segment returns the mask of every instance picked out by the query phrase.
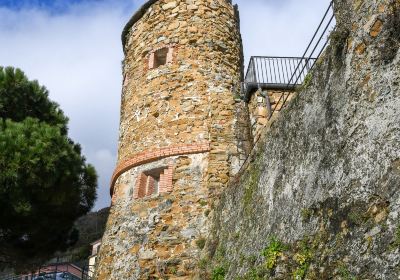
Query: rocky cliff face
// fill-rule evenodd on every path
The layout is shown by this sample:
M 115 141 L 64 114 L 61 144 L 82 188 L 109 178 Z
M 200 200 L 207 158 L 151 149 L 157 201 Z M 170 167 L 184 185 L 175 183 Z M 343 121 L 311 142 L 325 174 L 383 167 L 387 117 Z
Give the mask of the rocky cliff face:
M 201 278 L 226 279 L 398 279 L 400 275 L 400 142 L 400 58 L 399 54 L 400 36 L 400 0 L 367 0 L 363 1 L 337 0 L 335 4 L 337 22 L 337 28 L 331 35 L 330 45 L 313 70 L 311 83 L 301 90 L 288 106 L 268 127 L 247 168 L 222 196 L 219 203 L 211 213 L 214 218 L 211 232 L 199 264 Z

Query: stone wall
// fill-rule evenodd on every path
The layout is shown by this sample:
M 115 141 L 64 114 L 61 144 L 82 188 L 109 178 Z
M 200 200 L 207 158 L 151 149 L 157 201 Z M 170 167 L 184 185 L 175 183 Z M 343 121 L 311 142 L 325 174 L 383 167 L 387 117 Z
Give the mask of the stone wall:
M 260 143 L 247 169 L 224 193 L 219 204 L 211 213 L 215 219 L 199 265 L 202 278 L 226 279 L 398 279 L 400 275 L 400 140 L 400 2 L 396 0 L 367 0 L 363 1 L 335 0 L 337 28 L 331 35 L 330 45 L 311 73 L 310 84 L 296 95 L 285 109 L 267 125 Z
M 96 279 L 146 279 L 159 278 L 167 276 L 188 277 L 195 263 L 195 256 L 201 251 L 197 244 L 202 242 L 207 230 L 208 202 L 207 188 L 204 183 L 208 162 L 208 154 L 204 153 L 184 156 L 177 156 L 146 164 L 131 169 L 120 176 L 117 182 L 118 188 L 107 225 L 106 233 L 103 239 Z M 175 191 L 161 195 L 156 195 L 136 200 L 133 199 L 135 182 L 137 177 L 142 171 L 151 169 L 155 167 L 168 165 L 172 162 L 174 166 L 173 179 Z
M 221 192 L 247 155 L 251 147 L 248 119 L 240 113 L 247 105 L 236 99 L 235 87 L 239 84 L 242 71 L 242 49 L 236 8 L 228 0 L 152 0 L 147 2 L 132 19 L 124 30 L 123 37 L 125 57 L 123 71 L 124 78 L 122 96 L 118 163 L 112 179 L 111 188 L 113 203 L 99 255 L 95 279 L 157 279 L 161 278 L 192 279 L 201 249 L 208 231 L 208 215 L 217 195 Z
M 254 140 L 257 140 L 268 122 L 270 117 L 278 115 L 282 108 L 285 99 L 288 104 L 294 96 L 294 90 L 290 89 L 286 90 L 271 88 L 270 89 L 258 90 L 251 94 L 248 102 L 247 109 L 249 116 L 249 121 L 251 125 L 251 132 L 254 137 Z

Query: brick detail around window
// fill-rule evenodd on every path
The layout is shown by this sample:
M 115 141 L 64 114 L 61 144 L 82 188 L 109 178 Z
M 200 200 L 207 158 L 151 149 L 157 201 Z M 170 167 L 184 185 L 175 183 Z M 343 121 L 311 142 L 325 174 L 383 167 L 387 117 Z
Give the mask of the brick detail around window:
M 154 68 L 155 56 L 155 52 L 153 52 L 149 55 L 148 64 L 148 69 L 152 69 Z
M 114 190 L 114 186 L 116 182 L 120 175 L 132 168 L 161 159 L 173 156 L 192 154 L 202 153 L 210 151 L 210 146 L 209 142 L 200 142 L 202 143 L 187 144 L 170 146 L 170 147 L 155 149 L 142 152 L 134 155 L 128 159 L 120 163 L 115 170 L 111 180 L 110 189 L 110 193 L 112 197 Z M 171 168 L 171 178 L 172 176 L 172 166 Z M 172 182 L 171 185 L 172 188 Z
M 133 194 L 134 199 L 138 199 L 143 198 L 147 196 L 150 196 L 156 193 L 165 193 L 172 192 L 172 186 L 173 164 L 171 163 L 167 167 L 158 170 L 159 174 L 155 174 L 154 170 L 150 175 L 146 175 L 146 172 L 141 172 L 138 177 L 135 184 L 134 195 Z M 158 189 L 156 189 L 156 185 L 158 182 Z
M 146 175 L 142 172 L 143 173 L 140 173 L 136 181 L 134 192 L 134 198 L 136 199 L 145 197 L 147 192 L 147 183 L 148 179 Z
M 172 62 L 173 61 L 174 47 L 169 47 L 167 55 L 166 62 L 167 64 Z
M 147 176 L 147 189 L 146 196 L 151 196 L 155 191 L 156 180 L 151 176 Z
M 156 57 L 156 53 L 161 50 L 164 49 L 168 49 L 168 50 L 166 58 L 166 64 L 172 63 L 174 58 L 174 54 L 177 50 L 177 46 L 175 45 L 165 45 L 150 52 L 147 56 L 148 59 L 147 68 L 149 70 L 157 68 Z
M 164 171 L 161 175 L 160 173 L 159 192 L 161 193 L 165 193 L 172 192 L 172 182 L 173 170 L 173 166 L 171 162 L 168 167 L 169 168 L 164 169 Z

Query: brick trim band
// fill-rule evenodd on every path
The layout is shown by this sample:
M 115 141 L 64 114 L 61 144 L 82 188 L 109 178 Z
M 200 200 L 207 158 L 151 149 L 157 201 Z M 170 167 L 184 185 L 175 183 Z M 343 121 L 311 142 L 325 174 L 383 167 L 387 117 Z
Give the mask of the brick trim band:
M 136 154 L 118 165 L 115 170 L 112 177 L 110 187 L 110 194 L 112 197 L 114 190 L 114 186 L 117 180 L 122 174 L 131 169 L 135 167 L 167 157 L 181 155 L 201 153 L 208 152 L 210 151 L 210 142 L 202 142 L 200 143 L 178 145 L 162 148 L 149 150 Z

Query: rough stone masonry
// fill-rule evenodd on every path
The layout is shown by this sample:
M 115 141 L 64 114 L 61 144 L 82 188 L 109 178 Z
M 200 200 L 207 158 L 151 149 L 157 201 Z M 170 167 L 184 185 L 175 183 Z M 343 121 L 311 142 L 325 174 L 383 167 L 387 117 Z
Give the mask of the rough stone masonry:
M 237 8 L 228 0 L 150 0 L 134 15 L 125 28 L 122 37 L 125 59 L 123 65 L 123 82 L 118 163 L 111 182 L 112 207 L 99 256 L 95 279 L 157 279 L 161 278 L 192 279 L 196 271 L 197 263 L 208 232 L 208 217 L 216 197 L 226 186 L 231 176 L 235 174 L 251 148 L 251 135 L 245 103 L 239 100 L 237 90 L 242 74 L 242 49 Z
M 219 204 L 211 214 L 214 220 L 200 264 L 202 278 L 225 279 L 370 279 L 383 279 L 392 280 L 400 278 L 400 50 L 400 0 L 336 0 L 335 5 L 337 28 L 330 36 L 330 44 L 311 73 L 312 79 L 292 100 L 290 104 L 273 120 L 263 132 L 264 137 L 254 154 L 245 172 L 234 180 L 222 197 Z
M 102 245 L 95 279 L 372 279 L 399 279 L 400 275 L 400 62 L 400 0 L 335 0 L 337 26 L 330 36 L 330 44 L 312 71 L 309 83 L 291 97 L 290 103 L 277 114 L 263 127 L 266 119 L 257 95 L 250 96 L 249 105 L 237 99 L 237 90 L 242 74 L 242 51 L 237 11 L 228 0 L 153 0 L 147 2 L 132 18 L 122 33 L 125 55 L 118 165 L 112 180 L 111 191 L 113 203 Z M 251 149 L 253 133 L 262 136 L 243 172 L 234 176 Z M 274 93 L 269 92 L 269 96 L 274 102 Z

